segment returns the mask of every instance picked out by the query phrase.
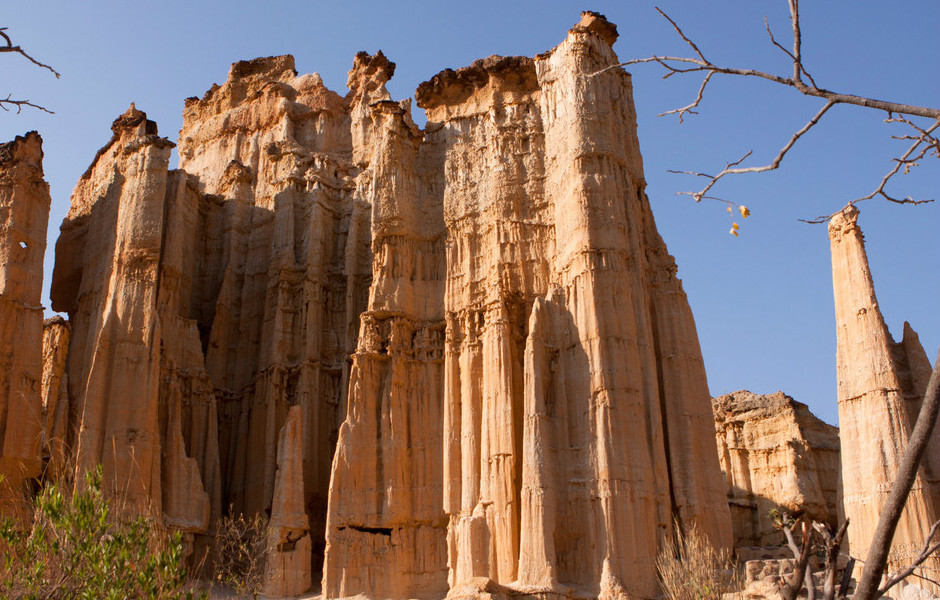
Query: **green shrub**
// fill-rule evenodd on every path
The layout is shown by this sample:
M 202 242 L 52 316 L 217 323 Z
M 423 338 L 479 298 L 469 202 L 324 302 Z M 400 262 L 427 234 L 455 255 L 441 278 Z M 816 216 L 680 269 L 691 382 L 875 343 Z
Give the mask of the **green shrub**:
M 141 516 L 131 519 L 120 519 L 111 514 L 111 506 L 101 489 L 102 471 L 100 465 L 95 472 L 86 474 L 87 488 L 68 497 L 56 485 L 48 484 L 32 499 L 33 523 L 17 523 L 8 518 L 0 522 L 0 546 L 2 553 L 0 564 L 0 598 L 30 600 L 85 599 L 192 599 L 196 597 L 187 584 L 182 535 L 178 532 L 167 535 L 153 531 L 151 521 Z

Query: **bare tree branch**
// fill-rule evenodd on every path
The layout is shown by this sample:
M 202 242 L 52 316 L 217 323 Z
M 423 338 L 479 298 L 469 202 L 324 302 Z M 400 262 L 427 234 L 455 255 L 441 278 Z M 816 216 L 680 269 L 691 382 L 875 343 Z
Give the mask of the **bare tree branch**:
M 731 204 L 735 204 L 706 194 L 725 175 L 771 171 L 778 168 L 782 159 L 798 140 L 821 119 L 828 110 L 838 104 L 847 104 L 886 111 L 890 114 L 887 122 L 903 122 L 914 128 L 921 135 L 902 137 L 914 142 L 908 152 L 894 160 L 894 167 L 886 174 L 881 183 L 870 195 L 853 200 L 852 204 L 878 196 L 898 204 L 919 204 L 931 201 L 895 197 L 886 192 L 885 185 L 903 168 L 905 174 L 922 159 L 928 156 L 940 157 L 940 150 L 932 133 L 940 122 L 940 109 L 888 101 L 832 91 L 818 86 L 815 80 L 805 67 L 802 54 L 802 38 L 798 0 L 788 0 L 793 40 L 792 50 L 785 48 L 775 37 L 766 18 L 765 25 L 771 44 L 786 54 L 792 64 L 792 74 L 788 77 L 751 69 L 721 66 L 706 59 L 703 52 L 671 17 L 658 7 L 656 9 L 672 26 L 678 35 L 694 52 L 694 57 L 657 56 L 635 59 L 607 67 L 589 75 L 593 77 L 615 68 L 636 64 L 657 63 L 665 69 L 664 79 L 679 74 L 703 72 L 705 76 L 693 101 L 688 105 L 664 112 L 658 116 L 677 114 L 681 123 L 687 114 L 697 114 L 696 110 L 702 102 L 706 88 L 715 74 L 721 74 L 760 78 L 795 89 L 804 95 L 821 98 L 827 101 L 816 115 L 801 129 L 795 133 L 770 164 L 756 167 L 738 167 L 744 159 L 729 164 L 715 176 L 693 171 L 680 172 L 710 178 L 709 184 L 698 192 L 681 192 L 697 200 L 714 199 Z M 930 128 L 922 129 L 906 117 L 893 115 L 930 118 L 936 121 Z M 827 215 L 804 222 L 824 222 L 833 215 Z
M 6 44 L 5 46 L 0 46 L 0 53 L 7 52 L 11 52 L 20 54 L 36 65 L 40 67 L 48 70 L 54 74 L 56 78 L 60 78 L 60 74 L 55 69 L 50 66 L 35 59 L 18 45 L 13 45 L 12 41 L 8 34 L 6 33 L 7 27 L 0 28 L 0 36 L 5 40 Z
M 815 596 L 815 589 L 813 584 L 812 575 L 807 569 L 809 558 L 811 554 L 812 540 L 812 528 L 799 517 L 791 525 L 787 523 L 788 517 L 784 515 L 782 528 L 787 540 L 787 544 L 797 561 L 792 574 L 786 578 L 785 584 L 779 592 L 784 600 L 795 600 L 804 584 L 807 588 L 808 600 L 813 600 Z M 802 526 L 802 547 L 798 547 L 793 536 L 793 530 L 798 524 Z
M 650 62 L 662 64 L 671 74 L 704 71 L 731 75 L 748 76 L 761 78 L 794 88 L 805 95 L 822 98 L 837 104 L 849 104 L 882 110 L 888 112 L 936 119 L 940 117 L 940 109 L 887 101 L 834 91 L 818 87 L 809 76 L 811 86 L 802 81 L 800 74 L 808 74 L 799 55 L 799 19 L 793 21 L 793 27 L 797 37 L 794 43 L 794 53 L 786 52 L 794 61 L 794 75 L 786 77 L 752 69 L 719 66 L 705 59 L 700 49 L 688 37 L 670 16 L 657 7 L 656 10 L 671 23 L 682 39 L 687 42 L 697 54 L 698 58 L 665 56 L 653 56 L 639 59 L 635 59 L 607 67 L 590 75 L 595 76 L 614 68 Z M 694 66 L 683 68 L 668 64 L 677 63 Z M 795 0 L 791 0 L 791 5 L 795 4 Z
M 926 450 L 933 430 L 940 414 L 940 352 L 938 354 L 920 410 L 896 474 L 895 480 L 881 513 L 871 544 L 864 569 L 854 597 L 857 600 L 873 600 L 878 597 L 878 585 L 887 562 L 892 540 L 901 514 L 912 486 L 915 480 L 921 460 Z
M 685 114 L 699 114 L 693 109 L 698 107 L 699 103 L 702 101 L 704 92 L 706 87 L 714 73 L 709 72 L 703 80 L 698 92 L 697 96 L 693 102 L 683 107 L 664 112 L 658 115 L 660 117 L 672 114 L 678 114 L 680 123 L 682 123 Z
M 933 199 L 916 200 L 910 196 L 903 199 L 899 199 L 888 194 L 884 189 L 889 181 L 903 169 L 905 174 L 909 173 L 911 168 L 918 166 L 920 160 L 931 155 L 935 158 L 940 158 L 940 140 L 932 134 L 940 125 L 940 119 L 936 120 L 931 126 L 925 129 L 919 127 L 908 119 L 901 117 L 891 117 L 885 122 L 894 123 L 905 123 L 921 134 L 917 136 L 891 136 L 896 139 L 913 140 L 914 142 L 900 158 L 892 159 L 895 164 L 891 170 L 883 177 L 878 187 L 868 195 L 856 199 L 848 203 L 853 205 L 859 202 L 880 196 L 889 201 L 900 204 L 919 204 L 932 203 Z M 807 223 L 815 224 L 827 222 L 840 211 L 827 215 L 822 215 L 810 220 L 799 219 Z
M 30 107 L 38 109 L 51 114 L 55 114 L 54 112 L 40 105 L 35 104 L 28 100 L 20 100 L 12 99 L 10 94 L 4 99 L 0 99 L 0 109 L 9 112 L 12 106 L 16 106 L 16 113 L 19 114 L 23 107 Z
M 704 173 L 692 172 L 682 172 L 686 174 L 690 174 L 709 178 L 710 182 L 699 192 L 682 192 L 682 194 L 689 195 L 698 202 L 705 198 L 708 191 L 722 178 L 728 175 L 747 173 L 759 173 L 777 169 L 786 154 L 801 137 L 812 128 L 835 103 L 830 101 L 826 103 L 806 125 L 791 136 L 790 140 L 782 147 L 772 162 L 766 165 L 750 167 L 738 167 L 743 161 L 751 155 L 753 151 L 748 151 L 741 159 L 727 164 L 725 168 L 716 175 L 712 176 Z
M 834 536 L 829 527 L 818 523 L 814 523 L 814 527 L 823 539 L 826 561 L 823 600 L 834 600 L 836 592 L 836 576 L 838 568 L 838 559 L 842 541 L 846 533 L 849 522 L 847 518 L 838 530 Z
M 940 520 L 937 520 L 932 526 L 925 540 L 921 551 L 911 564 L 905 569 L 889 577 L 882 588 L 878 590 L 878 596 L 882 596 L 886 594 L 888 590 L 909 576 L 928 558 L 940 549 Z

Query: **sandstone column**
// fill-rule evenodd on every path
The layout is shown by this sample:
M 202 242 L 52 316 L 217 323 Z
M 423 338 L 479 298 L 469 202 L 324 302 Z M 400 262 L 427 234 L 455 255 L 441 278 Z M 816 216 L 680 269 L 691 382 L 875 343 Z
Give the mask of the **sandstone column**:
M 644 187 L 629 80 L 611 49 L 617 29 L 596 13 L 586 13 L 563 44 L 538 58 L 493 56 L 456 71 L 447 69 L 417 88 L 416 103 L 427 111 L 428 125 L 422 133 L 411 125 L 405 107 L 386 100 L 373 108 L 374 139 L 369 190 L 373 208 L 373 282 L 350 380 L 349 404 L 334 459 L 324 591 L 325 596 L 428 597 L 447 591 L 452 598 L 525 592 L 608 598 L 653 597 L 659 593 L 653 562 L 664 537 L 697 522 L 719 547 L 730 544 L 730 520 L 715 448 L 713 417 L 694 324 L 672 260 L 655 230 Z M 418 530 L 428 533 L 429 551 L 418 557 L 413 550 Z M 446 562 L 439 542 L 446 523 Z
M 849 531 L 850 549 L 853 556 L 866 557 L 880 515 L 920 408 L 930 370 L 929 362 L 913 330 L 905 323 L 903 340 L 896 344 L 887 328 L 877 302 L 862 235 L 857 223 L 858 209 L 849 205 L 829 222 L 837 334 L 838 399 L 842 457 L 843 501 L 846 517 L 852 520 Z M 940 515 L 940 433 L 936 429 L 897 527 L 888 564 L 889 570 L 907 565 L 920 548 L 929 528 Z
M 7 513 L 16 509 L 27 479 L 39 476 L 41 469 L 42 410 L 41 399 L 43 316 L 41 294 L 46 233 L 50 203 L 49 188 L 43 178 L 42 161 L 42 139 L 35 131 L 0 145 L 0 474 L 3 478 L 0 488 L 0 513 Z

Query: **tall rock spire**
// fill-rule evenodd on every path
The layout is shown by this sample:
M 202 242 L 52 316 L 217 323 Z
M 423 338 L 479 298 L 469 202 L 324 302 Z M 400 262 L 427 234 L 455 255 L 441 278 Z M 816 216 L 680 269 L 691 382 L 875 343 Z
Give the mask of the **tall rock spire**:
M 0 513 L 8 513 L 18 508 L 25 480 L 40 475 L 41 466 L 42 414 L 41 393 L 42 363 L 43 310 L 41 303 L 43 260 L 50 203 L 49 187 L 43 178 L 41 137 L 34 131 L 0 146 L 0 477 Z
M 717 546 L 730 546 L 730 518 L 716 452 L 711 405 L 694 322 L 672 259 L 657 233 L 646 195 L 629 74 L 616 66 L 616 27 L 597 13 L 585 13 L 562 44 L 537 58 L 492 56 L 455 71 L 447 69 L 419 87 L 414 97 L 429 119 L 424 132 L 413 127 L 404 106 L 388 101 L 373 104 L 374 139 L 370 164 L 374 262 L 372 287 L 353 363 L 346 420 L 340 432 L 331 484 L 323 593 L 328 597 L 418 598 L 494 594 L 506 589 L 601 598 L 654 597 L 660 593 L 653 563 L 662 542 L 674 529 L 699 525 Z
M 838 394 L 844 510 L 851 522 L 849 533 L 851 554 L 866 557 L 875 529 L 918 414 L 930 372 L 928 359 L 911 327 L 905 322 L 903 341 L 895 342 L 886 325 L 876 298 L 862 233 L 857 223 L 858 209 L 848 206 L 832 218 L 828 226 L 831 248 L 837 336 Z M 905 565 L 916 555 L 931 524 L 940 517 L 940 432 L 936 429 L 898 525 L 889 559 L 889 569 Z

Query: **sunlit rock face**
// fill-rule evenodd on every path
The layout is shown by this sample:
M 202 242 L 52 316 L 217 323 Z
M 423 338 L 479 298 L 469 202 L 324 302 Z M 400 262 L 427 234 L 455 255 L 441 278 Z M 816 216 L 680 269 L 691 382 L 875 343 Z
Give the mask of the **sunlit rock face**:
M 406 107 L 388 100 L 372 105 L 373 140 L 367 188 L 372 208 L 373 281 L 351 372 L 348 407 L 333 463 L 323 592 L 327 597 L 428 598 L 510 594 L 520 591 L 609 598 L 658 596 L 653 560 L 662 541 L 675 527 L 698 523 L 718 546 L 730 546 L 731 532 L 724 482 L 716 458 L 712 412 L 694 322 L 672 260 L 655 228 L 645 192 L 630 80 L 611 49 L 617 29 L 599 15 L 587 12 L 561 45 L 539 57 L 489 57 L 457 71 L 446 70 L 418 88 L 415 101 L 427 111 L 428 125 L 422 132 L 411 124 Z
M 797 515 L 837 527 L 840 520 L 838 498 L 840 460 L 839 449 L 839 430 L 815 417 L 806 406 L 781 392 L 765 395 L 739 391 L 712 399 L 713 403 L 719 460 L 725 477 L 736 547 L 782 545 L 786 540 L 769 514 L 771 510 Z
M 168 169 L 171 144 L 134 105 L 114 122 L 112 137 L 77 185 L 58 241 L 52 291 L 53 309 L 69 313 L 68 358 L 60 357 L 61 338 L 49 333 L 48 380 L 67 390 L 46 401 L 47 438 L 70 450 L 63 470 L 78 472 L 103 464 L 107 489 L 170 527 L 184 531 L 201 553 L 209 547 L 220 514 L 267 514 L 272 552 L 266 586 L 274 594 L 300 594 L 321 578 L 326 597 L 433 598 L 536 592 L 572 597 L 633 598 L 659 596 L 653 562 L 663 539 L 696 523 L 719 546 L 731 546 L 730 518 L 714 442 L 713 418 L 695 325 L 673 261 L 656 230 L 647 200 L 629 75 L 615 64 L 616 27 L 595 13 L 586 13 L 561 45 L 538 57 L 489 57 L 457 71 L 446 70 L 418 88 L 415 101 L 428 112 L 424 131 L 410 120 L 410 100 L 393 102 L 385 86 L 396 66 L 380 53 L 355 56 L 345 98 L 325 88 L 317 74 L 297 76 L 290 55 L 234 63 L 225 82 L 185 102 L 177 171 Z
M 49 186 L 43 178 L 41 138 L 35 131 L 0 145 L 0 477 L 0 514 L 10 515 L 20 507 L 26 481 L 39 475 L 41 470 L 43 337 L 43 314 L 41 295 L 46 234 L 50 204 Z
M 876 298 L 862 233 L 857 223 L 858 209 L 849 206 L 831 219 L 828 227 L 831 249 L 837 335 L 837 361 L 839 416 L 842 453 L 843 500 L 845 515 L 851 522 L 849 530 L 850 548 L 854 557 L 866 555 L 921 406 L 931 372 L 931 366 L 915 331 L 905 322 L 902 341 L 895 342 L 886 325 Z M 919 552 L 931 524 L 940 518 L 940 429 L 935 428 L 895 533 L 888 565 L 889 572 L 908 565 Z

